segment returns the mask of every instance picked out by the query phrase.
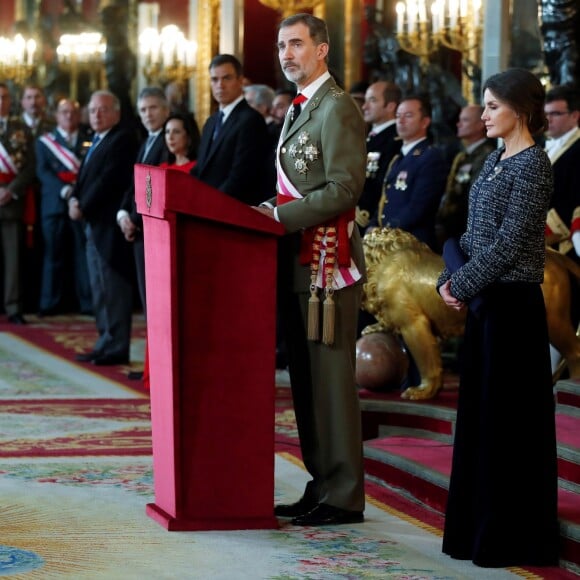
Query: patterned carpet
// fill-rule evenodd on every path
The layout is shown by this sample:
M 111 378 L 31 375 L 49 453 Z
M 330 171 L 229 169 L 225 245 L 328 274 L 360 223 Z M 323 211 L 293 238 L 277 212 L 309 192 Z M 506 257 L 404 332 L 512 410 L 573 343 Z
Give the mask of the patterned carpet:
M 530 578 L 567 577 L 554 570 L 554 575 L 538 576 L 519 570 L 485 570 L 442 556 L 440 549 L 441 516 L 433 513 L 414 518 L 412 505 L 375 482 L 368 482 L 366 520 L 363 525 L 322 528 L 299 528 L 283 522 L 278 530 L 211 532 L 168 532 L 145 515 L 145 505 L 153 500 L 148 398 L 139 386 L 125 379 L 126 369 L 120 367 L 97 373 L 85 365 L 71 362 L 74 351 L 83 350 L 92 339 L 90 321 L 61 318 L 52 325 L 43 320 L 20 329 L 0 325 L 0 528 L 0 575 L 18 579 L 221 579 L 226 580 L 376 578 L 418 579 L 501 579 L 522 576 Z M 287 387 L 278 387 L 276 413 L 276 486 L 274 502 L 295 500 L 302 493 L 307 477 L 299 460 L 294 419 Z

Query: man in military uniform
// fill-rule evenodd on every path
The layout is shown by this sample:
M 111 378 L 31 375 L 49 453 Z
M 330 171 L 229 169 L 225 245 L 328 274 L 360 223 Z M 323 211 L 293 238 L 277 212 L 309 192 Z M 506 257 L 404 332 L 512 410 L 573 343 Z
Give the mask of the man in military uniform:
M 24 324 L 22 297 L 22 288 L 20 283 L 22 258 L 24 248 L 23 227 L 23 219 L 26 197 L 33 194 L 32 189 L 35 179 L 35 165 L 32 134 L 24 122 L 17 118 L 9 117 L 11 99 L 8 85 L 1 83 L 0 89 L 0 249 L 3 266 L 4 296 L 4 309 L 10 323 Z
M 419 95 L 411 95 L 404 98 L 398 106 L 396 114 L 396 124 L 397 132 L 402 141 L 401 154 L 395 157 L 387 172 L 383 186 L 383 191 L 377 212 L 369 224 L 369 228 L 384 227 L 399 228 L 410 233 L 436 251 L 435 218 L 438 207 L 445 188 L 449 167 L 439 149 L 431 145 L 427 137 L 429 127 L 431 123 L 431 106 L 427 99 Z
M 467 105 L 461 110 L 457 124 L 457 136 L 461 141 L 462 149 L 455 157 L 447 181 L 447 185 L 436 216 L 436 226 L 438 249 L 441 250 L 445 240 L 451 237 L 459 237 L 466 230 L 469 191 L 486 158 L 497 146 L 495 141 L 486 137 L 486 129 L 481 117 L 484 108 L 479 105 Z
M 400 150 L 401 142 L 397 135 L 395 121 L 395 113 L 402 96 L 400 88 L 394 83 L 387 81 L 378 81 L 371 84 L 366 91 L 364 104 L 362 106 L 364 120 L 370 125 L 370 131 L 367 137 L 367 157 L 366 178 L 364 188 L 356 209 L 356 221 L 363 235 L 371 217 L 377 209 L 382 191 L 382 186 L 389 163 Z
M 92 313 L 92 299 L 85 252 L 85 239 L 81 223 L 71 221 L 68 215 L 68 199 L 76 182 L 81 162 L 91 142 L 91 135 L 88 127 L 80 125 L 80 107 L 78 102 L 68 99 L 62 99 L 58 102 L 56 112 L 57 126 L 55 130 L 42 135 L 35 141 L 36 157 L 36 172 L 40 185 L 41 194 L 40 215 L 44 249 L 42 267 L 42 279 L 39 308 L 39 315 L 43 316 L 57 314 L 64 305 L 66 294 L 66 282 L 73 279 L 79 310 L 83 313 L 88 314 Z
M 278 196 L 267 201 L 269 206 L 257 208 L 282 223 L 289 233 L 280 240 L 279 297 L 281 315 L 288 347 L 289 369 L 303 460 L 311 477 L 301 498 L 295 503 L 275 506 L 275 515 L 292 519 L 292 524 L 313 526 L 362 522 L 365 501 L 360 408 L 354 379 L 356 327 L 364 274 L 364 259 L 359 232 L 354 223 L 354 211 L 365 179 L 365 124 L 357 104 L 336 83 L 328 71 L 327 61 L 329 46 L 328 33 L 325 22 L 309 14 L 297 14 L 282 20 L 278 33 L 278 50 L 281 67 L 287 78 L 296 84 L 299 91 L 282 129 L 278 159 Z

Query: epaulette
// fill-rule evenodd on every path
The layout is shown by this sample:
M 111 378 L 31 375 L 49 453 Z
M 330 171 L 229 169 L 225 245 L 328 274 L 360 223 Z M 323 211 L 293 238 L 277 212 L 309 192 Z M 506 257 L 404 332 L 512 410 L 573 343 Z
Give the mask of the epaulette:
M 329 92 L 332 97 L 336 99 L 343 96 L 346 92 L 338 87 L 334 86 L 330 88 Z

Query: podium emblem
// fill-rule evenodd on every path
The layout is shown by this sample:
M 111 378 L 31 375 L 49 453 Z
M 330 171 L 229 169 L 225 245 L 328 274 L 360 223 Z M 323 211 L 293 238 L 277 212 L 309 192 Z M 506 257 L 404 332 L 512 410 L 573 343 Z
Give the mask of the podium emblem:
M 151 176 L 149 172 L 148 172 L 146 176 L 145 193 L 146 203 L 148 210 L 150 210 L 152 203 L 152 191 Z

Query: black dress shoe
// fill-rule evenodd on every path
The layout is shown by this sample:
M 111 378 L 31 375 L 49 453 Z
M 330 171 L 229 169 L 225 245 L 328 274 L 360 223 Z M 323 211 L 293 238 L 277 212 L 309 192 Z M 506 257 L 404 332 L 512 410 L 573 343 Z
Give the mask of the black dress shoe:
M 86 353 L 82 353 L 75 355 L 75 360 L 81 362 L 90 362 L 97 358 L 101 356 L 101 353 L 97 351 L 93 351 Z
M 143 371 L 130 371 L 126 377 L 130 380 L 142 380 L 143 378 Z
M 126 364 L 130 361 L 127 356 L 115 355 L 100 355 L 93 359 L 92 360 L 92 364 L 98 366 L 110 366 L 115 365 Z
M 364 520 L 363 512 L 346 510 L 326 504 L 321 503 L 309 512 L 305 514 L 292 519 L 292 524 L 300 526 L 317 526 L 347 524 L 362 523 Z
M 275 516 L 285 518 L 294 518 L 306 514 L 318 505 L 316 501 L 302 497 L 299 501 L 291 504 L 282 504 L 275 506 L 274 510 Z
M 22 315 L 22 314 L 18 313 L 8 316 L 8 321 L 13 324 L 19 325 L 23 325 L 28 323 L 27 322 Z

